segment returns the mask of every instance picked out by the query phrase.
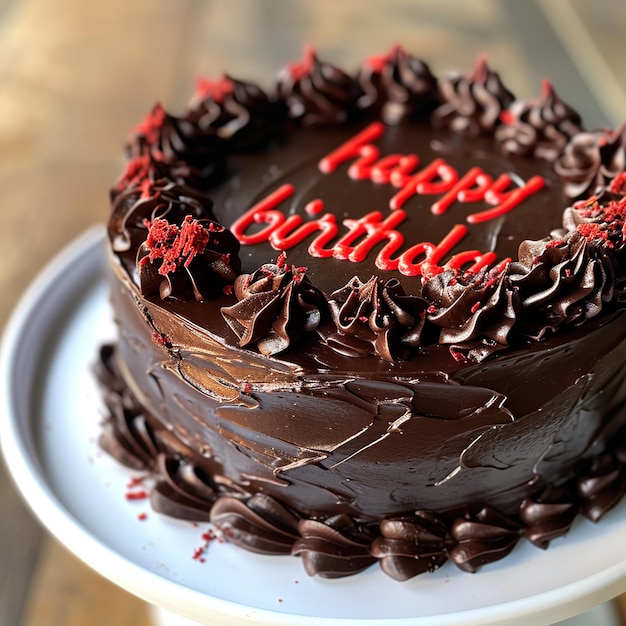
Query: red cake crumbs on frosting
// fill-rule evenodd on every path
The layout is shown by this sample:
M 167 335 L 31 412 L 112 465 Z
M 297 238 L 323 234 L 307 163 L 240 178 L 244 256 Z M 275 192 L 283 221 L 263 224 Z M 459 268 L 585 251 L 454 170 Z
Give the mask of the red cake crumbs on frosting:
M 186 216 L 181 227 L 171 224 L 165 218 L 158 218 L 148 225 L 148 235 L 146 239 L 146 245 L 150 254 L 142 260 L 146 263 L 162 260 L 158 273 L 164 276 L 178 270 L 182 265 L 188 268 L 196 255 L 203 253 L 210 239 L 209 230 L 200 224 L 198 220 L 194 219 L 190 216 Z
M 626 195 L 618 200 L 611 200 L 605 205 L 601 204 L 595 196 L 584 202 L 576 203 L 574 206 L 585 222 L 577 225 L 576 230 L 589 242 L 593 241 L 600 242 L 607 248 L 622 247 L 626 241 Z
M 214 81 L 204 78 L 197 79 L 196 88 L 196 97 L 201 100 L 204 100 L 210 98 L 215 102 L 219 104 L 222 103 L 226 95 L 232 93 L 234 86 L 232 80 L 226 76 L 223 76 L 220 80 Z
M 311 71 L 315 63 L 316 55 L 315 48 L 310 45 L 305 48 L 303 59 L 299 62 L 288 65 L 288 70 L 294 80 L 299 81 L 306 77 Z
M 166 116 L 165 110 L 160 103 L 156 103 L 152 110 L 148 113 L 141 123 L 136 126 L 131 132 L 131 136 L 135 136 L 139 135 L 145 138 L 145 139 L 149 144 L 153 144 L 157 142 L 159 136 L 159 132 L 165 122 Z
M 155 344 L 163 346 L 169 349 L 172 345 L 171 341 L 167 335 L 158 331 L 154 331 L 151 336 L 152 340 Z
M 144 154 L 135 157 L 129 160 L 126 165 L 114 188 L 118 193 L 129 187 L 132 187 L 149 179 L 148 174 L 150 170 L 150 155 Z
M 609 190 L 613 193 L 617 195 L 626 195 L 626 172 L 623 172 L 614 177 L 610 185 Z

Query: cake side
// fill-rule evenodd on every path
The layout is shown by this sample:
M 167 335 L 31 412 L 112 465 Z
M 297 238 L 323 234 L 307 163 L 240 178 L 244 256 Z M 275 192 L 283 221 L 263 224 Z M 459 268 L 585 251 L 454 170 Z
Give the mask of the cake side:
M 624 221 L 623 142 L 620 133 L 582 131 L 579 117 L 546 85 L 538 102 L 518 103 L 482 59 L 472 75 L 437 81 L 423 63 L 396 48 L 388 56 L 368 60 L 355 79 L 310 55 L 280 77 L 276 98 L 233 78 L 203 87 L 184 118 L 173 118 L 157 107 L 133 136 L 129 165 L 113 191 L 109 229 L 113 275 L 112 302 L 121 335 L 114 352 L 106 350 L 100 374 L 111 416 L 104 428 L 103 446 L 124 463 L 154 472 L 153 507 L 173 516 L 214 521 L 230 540 L 254 551 L 301 554 L 308 572 L 331 577 L 355 573 L 379 559 L 385 572 L 400 580 L 437 567 L 448 558 L 469 572 L 508 553 L 522 535 L 542 547 L 566 531 L 579 510 L 596 520 L 623 495 L 624 360 L 626 323 L 622 310 Z

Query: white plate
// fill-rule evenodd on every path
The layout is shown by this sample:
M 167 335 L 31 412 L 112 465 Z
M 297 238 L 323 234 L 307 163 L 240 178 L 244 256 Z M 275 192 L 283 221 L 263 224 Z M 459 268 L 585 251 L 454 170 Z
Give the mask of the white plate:
M 126 500 L 129 479 L 136 475 L 100 452 L 97 445 L 99 425 L 104 413 L 91 372 L 99 344 L 115 335 L 108 304 L 102 229 L 89 231 L 55 259 L 27 292 L 6 328 L 0 359 L 0 439 L 8 467 L 29 505 L 45 526 L 76 555 L 107 578 L 140 597 L 167 610 L 210 625 L 243 623 L 346 626 L 368 620 L 368 624 L 423 625 L 547 624 L 575 615 L 626 590 L 626 501 L 608 514 L 597 526 L 579 518 L 567 538 L 556 540 L 545 552 L 522 540 L 510 556 L 470 576 L 448 563 L 433 575 L 424 575 L 402 584 L 391 580 L 374 567 L 357 576 L 331 581 L 307 577 L 296 557 L 262 557 L 213 540 L 208 547 L 203 561 L 192 558 L 207 527 L 167 519 L 151 511 L 146 500 Z

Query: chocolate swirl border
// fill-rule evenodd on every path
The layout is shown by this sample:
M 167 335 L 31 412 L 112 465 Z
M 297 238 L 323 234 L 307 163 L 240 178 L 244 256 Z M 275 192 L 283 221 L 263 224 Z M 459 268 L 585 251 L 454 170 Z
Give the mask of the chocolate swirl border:
M 346 123 L 368 115 L 380 115 L 397 101 L 397 89 L 389 86 L 392 77 L 403 76 L 408 90 L 416 79 L 408 69 L 418 73 L 429 103 L 442 102 L 432 115 L 435 123 L 450 119 L 453 126 L 459 119 L 478 126 L 470 132 L 505 134 L 520 119 L 550 139 L 554 133 L 546 127 L 558 127 L 561 135 L 541 156 L 553 161 L 556 172 L 562 177 L 567 193 L 574 198 L 593 193 L 609 221 L 595 220 L 592 228 L 583 216 L 572 226 L 571 211 L 582 214 L 578 207 L 564 207 L 566 239 L 576 233 L 584 236 L 585 251 L 581 253 L 580 246 L 571 246 L 559 263 L 575 265 L 580 256 L 595 258 L 581 279 L 585 285 L 577 308 L 576 325 L 622 303 L 623 288 L 613 289 L 625 281 L 619 270 L 626 266 L 622 246 L 613 246 L 603 232 L 623 225 L 626 212 L 623 184 L 616 184 L 626 166 L 626 130 L 582 132 L 579 114 L 559 99 L 551 85 L 544 82 L 542 97 L 526 111 L 501 82 L 497 73 L 491 70 L 482 56 L 471 75 L 440 81 L 441 95 L 434 95 L 438 80 L 423 63 L 396 46 L 387 55 L 367 60 L 357 81 L 338 67 L 322 62 L 311 47 L 306 50 L 303 62 L 288 66 L 282 73 L 275 93 L 267 94 L 255 85 L 227 77 L 213 83 L 206 81 L 182 118 L 172 116 L 158 104 L 132 133 L 127 167 L 112 192 L 113 212 L 109 227 L 110 237 L 125 249 L 132 245 L 127 225 L 138 206 L 136 190 L 166 189 L 170 197 L 178 192 L 181 204 L 195 219 L 199 213 L 189 201 L 188 188 L 206 188 L 202 160 L 209 153 L 212 171 L 227 158 L 230 151 L 246 150 L 236 132 L 222 132 L 231 126 L 271 127 L 272 132 L 262 137 L 254 133 L 254 146 L 262 145 L 272 133 L 289 132 L 290 126 L 320 123 Z M 476 286 L 481 276 L 451 275 L 445 284 L 438 275 L 404 297 L 423 300 L 427 314 L 419 321 L 420 332 L 413 333 L 409 347 L 402 333 L 386 332 L 368 353 L 390 362 L 410 358 L 416 347 L 440 343 L 449 346 L 454 359 L 477 363 L 514 344 L 540 338 L 569 326 L 570 315 L 564 315 L 565 324 L 552 318 L 550 301 L 543 307 L 543 317 L 519 304 L 516 293 L 521 273 L 529 275 L 524 279 L 525 301 L 534 299 L 527 287 L 540 272 L 532 267 L 522 267 L 529 262 L 521 250 L 539 245 L 529 242 L 520 246 L 521 256 L 506 267 L 499 278 L 497 293 L 486 289 L 480 298 Z M 326 324 L 319 328 L 320 340 L 344 354 L 351 344 L 339 316 L 335 315 L 335 331 Z M 312 107 L 310 114 L 285 114 L 295 102 Z M 377 88 L 376 104 L 363 107 L 358 103 L 373 89 Z M 134 228 L 132 246 L 140 248 L 142 228 Z M 547 248 L 564 239 L 550 234 L 541 245 Z M 558 294 L 571 280 L 553 288 L 555 302 L 567 300 Z M 393 327 L 402 326 L 401 318 L 390 315 L 387 323 Z M 285 334 L 279 350 L 290 349 L 290 341 Z M 191 297 L 192 290 L 182 288 L 176 297 Z M 463 98 L 476 99 L 472 107 L 461 106 Z M 544 272 L 558 272 L 557 265 L 547 266 L 544 258 Z M 368 84 L 363 83 L 364 68 L 369 68 Z M 337 288 L 336 293 L 352 289 L 348 285 Z M 496 336 L 486 326 L 501 328 Z M 450 301 L 451 282 L 457 285 Z M 537 284 L 536 291 L 546 290 L 545 284 Z M 587 283 L 600 280 L 598 288 Z M 441 305 L 448 299 L 449 310 Z

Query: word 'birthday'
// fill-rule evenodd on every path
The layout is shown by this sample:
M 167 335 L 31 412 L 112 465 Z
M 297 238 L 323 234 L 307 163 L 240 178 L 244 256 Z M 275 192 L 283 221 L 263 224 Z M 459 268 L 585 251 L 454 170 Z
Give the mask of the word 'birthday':
M 464 269 L 475 272 L 496 262 L 496 253 L 468 250 L 454 254 L 442 265 L 443 259 L 461 242 L 468 232 L 467 226 L 457 223 L 438 244 L 419 242 L 400 252 L 404 244 L 404 235 L 395 229 L 408 218 L 403 207 L 411 197 L 419 195 L 441 195 L 430 207 L 434 215 L 444 214 L 454 202 L 484 202 L 494 207 L 466 216 L 467 223 L 476 224 L 503 216 L 546 185 L 542 176 L 535 176 L 518 186 L 507 173 L 495 179 L 478 167 L 473 167 L 462 176 L 442 158 L 436 159 L 417 172 L 420 160 L 417 154 L 393 154 L 381 156 L 379 148 L 372 143 L 384 135 L 385 125 L 379 122 L 374 122 L 319 161 L 319 170 L 325 174 L 332 174 L 342 163 L 353 160 L 348 169 L 348 176 L 355 180 L 370 180 L 379 184 L 389 184 L 398 189 L 389 202 L 390 213 L 386 217 L 379 211 L 373 211 L 358 219 L 344 219 L 341 224 L 349 230 L 339 238 L 339 227 L 336 216 L 329 212 L 305 222 L 303 217 L 297 214 L 286 216 L 277 208 L 296 193 L 292 185 L 284 184 L 256 204 L 233 223 L 231 230 L 243 246 L 268 242 L 277 250 L 283 251 L 292 248 L 318 232 L 308 247 L 308 253 L 315 258 L 332 258 L 361 263 L 375 247 L 384 244 L 376 256 L 375 265 L 382 270 L 396 270 L 405 275 L 429 278 L 447 269 Z M 311 218 L 324 211 L 324 200 L 314 199 L 303 208 Z M 246 234 L 254 224 L 267 224 L 262 229 Z

